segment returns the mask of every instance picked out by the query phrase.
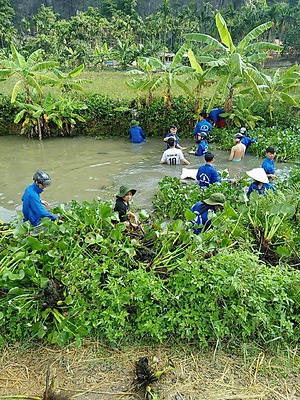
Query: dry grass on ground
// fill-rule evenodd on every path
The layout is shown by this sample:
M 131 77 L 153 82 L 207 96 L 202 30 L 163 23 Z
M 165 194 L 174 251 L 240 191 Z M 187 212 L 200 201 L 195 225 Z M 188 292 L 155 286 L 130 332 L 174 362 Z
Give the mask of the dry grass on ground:
M 248 399 L 275 400 L 300 400 L 300 359 L 297 349 L 272 357 L 258 351 L 255 356 L 244 353 L 244 357 L 229 355 L 221 352 L 211 353 L 190 347 L 145 347 L 117 349 L 105 348 L 96 343 L 88 343 L 79 350 L 71 346 L 60 349 L 45 347 L 39 347 L 28 350 L 5 349 L 0 360 L 0 398 L 6 395 L 12 399 L 14 395 L 25 395 L 29 398 L 42 398 L 45 387 L 46 375 L 49 365 L 52 378 L 55 376 L 55 390 L 62 395 L 69 395 L 78 400 L 138 400 L 144 398 L 143 392 L 135 390 L 135 362 L 146 355 L 150 361 L 155 357 L 158 362 L 155 371 L 166 365 L 166 360 L 171 360 L 175 367 L 162 375 L 159 380 L 151 385 L 153 395 L 148 398 L 174 400 L 244 400 Z

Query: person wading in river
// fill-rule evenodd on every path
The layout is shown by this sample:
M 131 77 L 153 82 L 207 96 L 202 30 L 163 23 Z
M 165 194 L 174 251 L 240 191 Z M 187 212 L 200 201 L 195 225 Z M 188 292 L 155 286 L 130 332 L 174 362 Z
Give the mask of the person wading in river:
M 163 155 L 160 162 L 161 164 L 178 165 L 182 162 L 183 163 L 187 165 L 191 163 L 190 162 L 184 158 L 184 157 L 183 153 L 181 149 L 175 148 L 175 142 L 174 138 L 170 137 L 167 142 L 169 147 L 168 149 L 164 151 Z
M 229 161 L 236 162 L 237 162 L 241 161 L 244 157 L 246 149 L 246 147 L 242 142 L 241 144 L 241 140 L 243 136 L 241 133 L 238 133 L 234 135 L 233 138 L 235 145 L 231 148 L 231 152 L 229 157 Z

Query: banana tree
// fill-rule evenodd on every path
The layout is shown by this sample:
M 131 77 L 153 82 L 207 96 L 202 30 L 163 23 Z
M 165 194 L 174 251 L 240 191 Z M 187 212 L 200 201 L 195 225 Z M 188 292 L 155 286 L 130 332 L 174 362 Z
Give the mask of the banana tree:
M 216 76 L 219 78 L 209 104 L 208 111 L 213 107 L 214 103 L 218 102 L 225 103 L 225 111 L 232 111 L 232 101 L 234 93 L 234 89 L 242 84 L 250 86 L 257 97 L 262 100 L 262 95 L 258 86 L 262 81 L 262 75 L 254 65 L 258 63 L 266 57 L 268 51 L 282 51 L 281 47 L 272 43 L 256 41 L 258 37 L 271 28 L 273 22 L 268 22 L 258 26 L 252 30 L 236 45 L 234 45 L 225 21 L 219 12 L 217 13 L 215 19 L 221 42 L 209 35 L 192 33 L 185 35 L 186 40 L 202 43 L 201 54 L 198 61 L 208 66 L 209 71 L 206 76 Z
M 59 65 L 56 61 L 41 61 L 42 49 L 37 50 L 30 55 L 27 60 L 17 50 L 13 43 L 11 44 L 11 58 L 8 59 L 0 60 L 0 65 L 3 69 L 0 69 L 0 78 L 8 78 L 14 75 L 18 75 L 18 79 L 13 88 L 11 98 L 11 103 L 15 102 L 18 95 L 23 90 L 25 94 L 25 99 L 27 103 L 33 103 L 33 98 L 35 95 L 42 96 L 43 92 L 39 81 L 44 76 L 40 73 L 43 71 L 47 71 Z
M 278 69 L 273 76 L 263 75 L 264 79 L 264 83 L 258 87 L 260 91 L 268 102 L 269 113 L 271 121 L 273 118 L 273 113 L 274 109 L 284 103 L 285 103 L 298 108 L 300 107 L 300 99 L 299 95 L 300 83 L 300 74 L 297 70 L 299 66 L 296 64 L 290 68 L 282 73 L 280 69 Z
M 84 118 L 78 114 L 78 110 L 87 108 L 84 104 L 80 104 L 76 100 L 63 98 L 59 98 L 58 100 L 53 99 L 50 93 L 49 93 L 41 103 L 35 103 L 31 104 L 27 103 L 16 102 L 16 104 L 21 110 L 15 117 L 14 122 L 18 123 L 22 121 L 22 126 L 21 133 L 31 138 L 38 137 L 39 140 L 46 136 L 50 136 L 50 124 L 52 123 L 58 127 L 62 136 L 66 135 L 71 135 L 74 127 L 77 121 L 85 122 Z

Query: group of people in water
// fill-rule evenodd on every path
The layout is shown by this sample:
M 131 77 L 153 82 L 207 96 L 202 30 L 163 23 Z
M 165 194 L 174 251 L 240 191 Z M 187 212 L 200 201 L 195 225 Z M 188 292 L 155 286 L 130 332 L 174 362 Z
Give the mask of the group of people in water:
M 235 183 L 235 179 L 226 178 L 221 180 L 220 174 L 213 165 L 215 158 L 214 154 L 209 151 L 208 136 L 214 126 L 224 126 L 225 122 L 219 114 L 224 111 L 216 106 L 209 115 L 211 122 L 207 120 L 206 113 L 201 113 L 199 121 L 194 130 L 194 137 L 198 147 L 197 151 L 189 151 L 190 155 L 203 156 L 205 163 L 199 167 L 196 177 L 200 188 L 206 187 L 216 182 L 220 183 L 224 180 L 230 183 Z M 37 226 L 41 223 L 41 219 L 46 217 L 54 221 L 59 217 L 46 210 L 48 203 L 40 198 L 40 194 L 51 184 L 51 179 L 48 173 L 40 170 L 33 175 L 33 183 L 26 188 L 22 197 L 24 222 L 29 221 L 33 226 Z M 264 194 L 267 189 L 274 190 L 272 183 L 275 177 L 274 159 L 276 152 L 274 147 L 270 146 L 266 149 L 266 156 L 260 168 L 255 168 L 245 173 L 253 180 L 248 189 L 247 194 L 248 198 L 252 192 L 256 191 L 260 194 Z M 221 193 L 214 193 L 208 198 L 195 204 L 191 208 L 196 217 L 191 221 L 193 229 L 196 234 L 209 228 L 211 222 L 208 216 L 209 211 L 216 211 L 224 206 L 226 197 Z M 129 228 L 138 224 L 138 217 L 130 211 L 130 202 L 137 190 L 122 185 L 117 193 L 114 209 L 119 215 L 119 220 Z M 176 125 L 170 125 L 170 131 L 163 140 L 168 145 L 160 161 L 161 164 L 175 165 L 182 164 L 190 164 L 183 154 L 184 147 L 180 146 Z M 233 137 L 234 145 L 231 150 L 229 161 L 238 162 L 243 158 L 252 142 L 257 142 L 258 138 L 252 139 L 246 135 L 246 128 L 242 128 Z M 131 120 L 129 135 L 132 143 L 141 143 L 146 141 L 146 135 L 137 120 Z

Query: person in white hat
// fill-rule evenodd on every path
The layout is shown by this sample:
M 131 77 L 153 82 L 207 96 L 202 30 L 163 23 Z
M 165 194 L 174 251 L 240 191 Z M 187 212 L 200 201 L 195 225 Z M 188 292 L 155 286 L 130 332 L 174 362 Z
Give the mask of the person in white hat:
M 247 194 L 247 195 L 249 199 L 250 195 L 253 191 L 257 191 L 259 195 L 264 194 L 265 194 L 266 190 L 275 190 L 273 186 L 269 182 L 269 180 L 263 168 L 255 168 L 251 170 L 246 172 L 246 173 L 249 177 L 253 179 L 253 181 L 249 187 Z
M 246 146 L 245 153 L 246 155 L 247 153 L 249 148 L 252 143 L 256 143 L 258 142 L 258 138 L 262 138 L 264 136 L 260 134 L 257 138 L 253 139 L 248 136 L 247 135 L 247 130 L 245 127 L 241 127 L 239 133 L 242 134 L 241 143 L 245 145 Z

